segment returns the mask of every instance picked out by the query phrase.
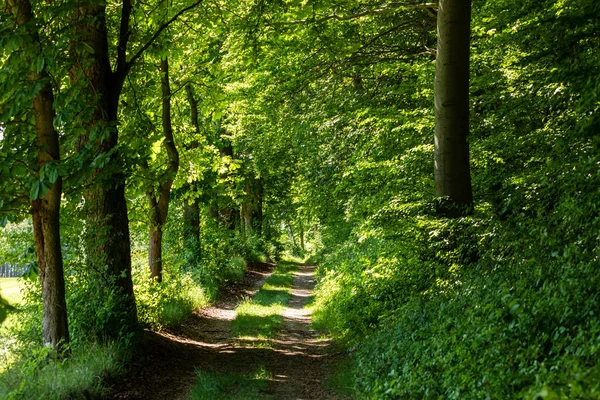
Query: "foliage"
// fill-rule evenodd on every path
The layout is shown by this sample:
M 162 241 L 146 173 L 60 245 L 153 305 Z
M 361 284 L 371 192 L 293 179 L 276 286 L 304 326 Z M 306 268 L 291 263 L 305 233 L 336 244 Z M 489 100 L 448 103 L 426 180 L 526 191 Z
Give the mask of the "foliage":
M 369 180 L 360 180 L 355 171 L 375 157 L 379 147 L 372 147 L 366 161 L 352 162 L 337 176 L 360 196 L 339 206 L 346 220 L 331 221 L 333 229 L 348 229 L 346 237 L 336 232 L 325 235 L 317 301 L 317 320 L 353 348 L 358 398 L 599 398 L 597 354 L 599 334 L 597 283 L 598 232 L 597 227 L 598 104 L 597 79 L 598 57 L 592 56 L 600 45 L 594 33 L 597 29 L 598 5 L 592 2 L 523 2 L 519 7 L 502 2 L 477 1 L 474 8 L 473 25 L 472 125 L 471 154 L 473 181 L 478 201 L 474 217 L 453 221 L 436 220 L 428 195 L 420 199 L 410 186 L 401 185 L 404 176 L 383 175 L 385 164 L 375 165 Z M 400 155 L 395 171 L 406 171 L 411 147 L 395 146 Z M 430 172 L 411 169 L 410 178 L 427 184 Z M 381 189 L 370 192 L 371 185 Z
M 315 324 L 326 327 L 352 351 L 357 395 L 361 398 L 598 398 L 598 304 L 599 214 L 600 40 L 600 3 L 593 0 L 473 0 L 471 74 L 471 166 L 476 212 L 468 218 L 447 220 L 436 217 L 432 158 L 434 119 L 435 2 L 415 1 L 385 3 L 346 0 L 310 2 L 203 2 L 148 42 L 170 16 L 191 3 L 181 0 L 167 6 L 135 2 L 127 50 L 144 49 L 128 74 L 117 106 L 115 126 L 85 126 L 93 111 L 86 91 L 72 81 L 70 3 L 34 4 L 41 46 L 35 59 L 28 59 L 30 44 L 3 9 L 0 13 L 0 162 L 0 261 L 28 265 L 29 280 L 17 327 L 11 325 L 18 349 L 38 348 L 42 309 L 28 205 L 60 176 L 64 178 L 61 224 L 70 328 L 74 348 L 103 340 L 107 332 L 125 332 L 122 315 L 112 312 L 121 300 L 112 281 L 89 261 L 82 234 L 95 229 L 82 214 L 85 192 L 105 183 L 98 171 L 117 167 L 125 182 L 138 311 L 143 324 L 156 328 L 178 322 L 191 310 L 215 298 L 219 287 L 240 279 L 248 262 L 311 256 L 320 262 Z M 158 61 L 168 55 L 171 65 L 174 138 L 181 154 L 181 167 L 172 187 L 169 220 L 163 225 L 165 282 L 157 284 L 146 279 L 149 212 L 146 196 L 164 176 Z M 31 100 L 40 88 L 24 78 L 45 67 L 55 88 L 55 128 L 60 132 L 63 161 L 52 162 L 37 174 Z M 278 320 L 276 305 L 285 303 L 290 271 L 283 271 L 285 278 L 244 304 L 249 326 L 240 323 L 239 331 L 270 336 Z M 107 58 L 118 56 L 119 24 L 123 4 L 109 1 L 105 10 L 109 36 Z M 110 155 L 79 144 L 100 139 L 117 125 L 120 163 L 108 163 Z M 198 199 L 198 236 L 191 239 L 184 210 Z M 218 378 L 207 378 L 206 387 L 219 387 Z
M 199 278 L 190 273 L 179 272 L 176 274 L 166 273 L 161 284 L 147 278 L 148 274 L 145 268 L 137 268 L 134 277 L 136 297 L 138 304 L 138 315 L 141 323 L 146 324 L 154 329 L 159 329 L 163 326 L 174 326 L 190 315 L 192 311 L 207 305 L 209 301 L 199 282 Z

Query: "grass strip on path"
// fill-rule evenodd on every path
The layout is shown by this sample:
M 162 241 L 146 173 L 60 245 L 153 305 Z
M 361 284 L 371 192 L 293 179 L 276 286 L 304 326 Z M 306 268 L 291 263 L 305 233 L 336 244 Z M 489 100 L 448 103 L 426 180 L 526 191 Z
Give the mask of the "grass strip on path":
M 216 400 L 256 400 L 266 398 L 261 393 L 266 389 L 268 382 L 272 377 L 266 369 L 262 367 L 253 373 L 245 375 L 206 373 L 198 372 L 198 381 L 190 394 L 191 400 L 203 400 L 207 399 Z
M 268 339 L 276 337 L 278 328 L 283 321 L 283 314 L 292 295 L 291 290 L 295 272 L 297 268 L 295 264 L 287 263 L 279 263 L 270 277 L 266 279 L 259 291 L 250 299 L 245 300 L 236 309 L 236 316 L 231 325 L 231 334 L 234 338 L 245 339 L 249 338 L 251 347 L 269 347 Z M 266 369 L 261 367 L 256 371 L 245 374 L 241 373 L 231 373 L 227 374 L 211 372 L 198 371 L 198 380 L 190 394 L 192 400 L 200 399 L 231 400 L 253 400 L 267 398 L 263 395 L 268 383 L 272 378 Z
M 294 278 L 293 274 L 297 268 L 294 264 L 286 263 L 279 263 L 273 273 L 265 282 L 258 292 L 254 297 L 243 302 L 236 308 L 236 317 L 232 323 L 231 330 L 232 336 L 240 338 L 247 337 L 262 339 L 274 338 L 277 334 L 277 329 L 283 321 L 283 313 L 287 304 L 291 297 L 291 288 Z

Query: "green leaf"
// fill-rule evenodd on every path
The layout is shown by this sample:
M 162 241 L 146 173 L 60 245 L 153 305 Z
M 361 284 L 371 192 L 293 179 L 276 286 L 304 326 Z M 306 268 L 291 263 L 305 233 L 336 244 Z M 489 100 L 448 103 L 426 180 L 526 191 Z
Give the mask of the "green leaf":
M 12 177 L 17 178 L 15 177 L 20 177 L 26 174 L 27 170 L 25 166 L 19 163 L 16 163 L 12 169 Z
M 44 67 L 45 61 L 43 57 L 38 57 L 36 61 L 36 73 L 40 73 L 43 69 Z
M 30 200 L 33 200 L 31 201 L 38 199 L 39 193 L 40 195 L 40 190 L 42 185 L 40 181 L 35 181 L 32 186 L 30 193 Z
M 39 269 L 38 265 L 36 261 L 35 261 L 28 263 L 26 266 L 26 271 L 23 275 L 24 278 L 31 280 L 36 280 L 39 276 Z
M 59 173 L 59 172 L 58 168 L 52 168 L 52 170 L 51 170 L 48 178 L 50 183 L 54 183 L 58 179 Z

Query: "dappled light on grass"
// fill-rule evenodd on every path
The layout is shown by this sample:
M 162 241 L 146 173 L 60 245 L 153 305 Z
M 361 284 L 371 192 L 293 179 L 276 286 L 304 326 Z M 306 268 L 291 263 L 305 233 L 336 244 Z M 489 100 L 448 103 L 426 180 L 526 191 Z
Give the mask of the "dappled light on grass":
M 295 268 L 285 264 L 276 267 L 275 271 L 265 282 L 258 292 L 252 298 L 245 301 L 236 308 L 236 317 L 232 324 L 231 331 L 233 337 L 249 337 L 268 338 L 273 337 L 276 333 L 276 328 L 281 324 L 286 305 L 292 295 L 289 289 L 293 281 L 293 272 Z
M 251 400 L 268 399 L 262 393 L 266 389 L 267 383 L 273 377 L 264 367 L 260 367 L 252 373 L 246 374 L 223 374 L 198 372 L 198 380 L 190 395 L 191 400 L 205 400 L 209 399 L 220 400 Z

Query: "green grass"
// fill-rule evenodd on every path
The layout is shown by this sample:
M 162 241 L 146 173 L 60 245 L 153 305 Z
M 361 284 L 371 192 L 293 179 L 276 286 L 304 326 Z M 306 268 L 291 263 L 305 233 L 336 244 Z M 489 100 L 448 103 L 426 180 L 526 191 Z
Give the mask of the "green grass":
M 0 295 L 12 305 L 17 305 L 21 303 L 22 299 L 22 295 L 21 290 L 23 287 L 23 283 L 17 278 L 0 278 Z
M 333 373 L 329 376 L 327 378 L 324 383 L 326 387 L 333 389 L 342 398 L 351 398 L 356 394 L 354 390 L 355 379 L 354 372 L 356 367 L 352 359 L 345 357 L 335 364 Z
M 236 317 L 232 324 L 231 331 L 233 336 L 238 337 L 271 338 L 276 335 L 278 326 L 282 323 L 282 314 L 291 296 L 290 290 L 293 280 L 293 273 L 296 269 L 295 265 L 285 264 L 280 264 L 276 268 L 273 274 L 266 280 L 264 284 L 255 296 L 251 299 L 245 301 L 236 308 Z
M 127 355 L 123 347 L 115 344 L 101 345 L 87 343 L 86 345 L 73 349 L 70 357 L 63 360 L 57 360 L 49 356 L 49 349 L 42 347 L 29 349 L 27 356 L 20 359 L 8 369 L 0 373 L 0 399 L 41 399 L 96 398 L 103 394 L 105 390 L 102 385 L 104 377 L 119 374 L 122 370 L 122 362 Z
M 208 373 L 198 372 L 198 380 L 190 394 L 191 400 L 253 400 L 266 399 L 270 398 L 262 393 L 267 387 L 268 381 L 272 379 L 271 375 L 265 368 L 261 367 L 252 374 L 245 375 Z

